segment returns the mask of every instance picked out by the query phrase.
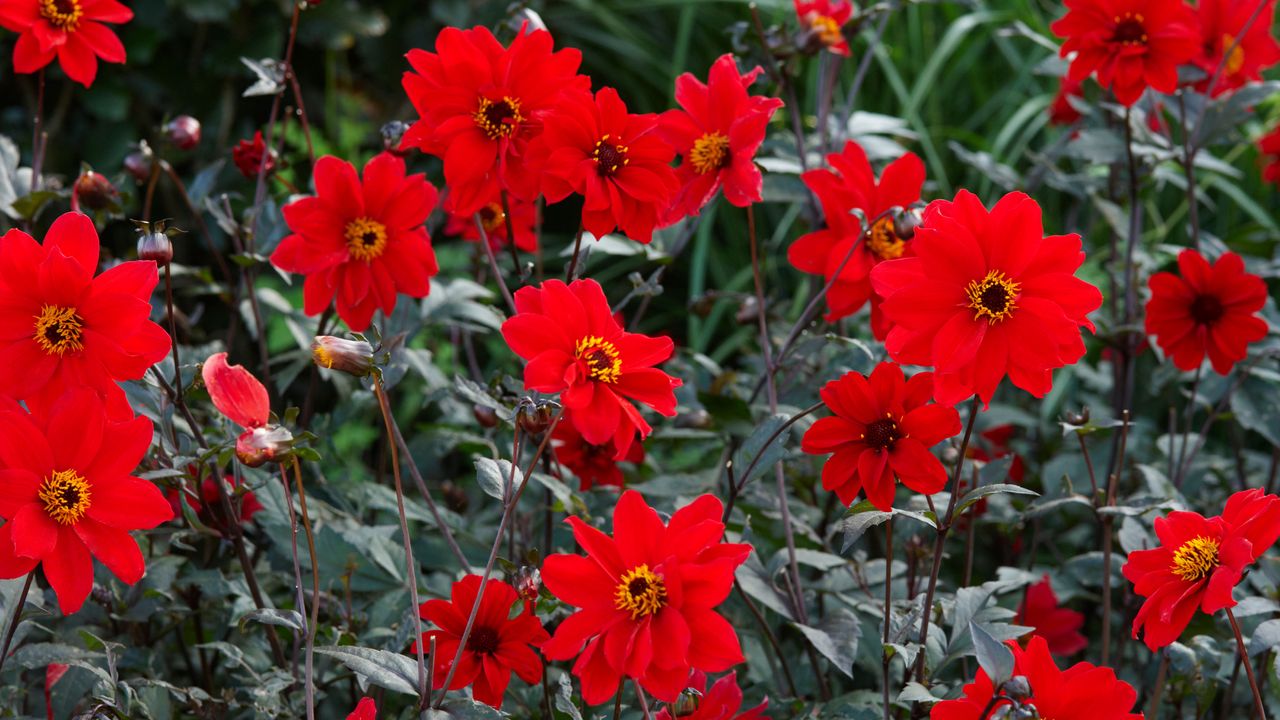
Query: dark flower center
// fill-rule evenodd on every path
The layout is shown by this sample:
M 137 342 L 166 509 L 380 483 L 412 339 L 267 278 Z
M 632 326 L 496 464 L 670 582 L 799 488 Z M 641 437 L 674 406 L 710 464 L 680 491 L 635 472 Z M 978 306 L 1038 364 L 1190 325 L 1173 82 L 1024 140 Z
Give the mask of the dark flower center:
M 525 118 L 520 111 L 520 103 L 518 99 L 507 96 L 495 101 L 481 96 L 476 110 L 473 114 L 473 120 L 477 127 L 481 129 L 490 140 L 496 140 L 500 138 L 509 138 L 516 130 L 518 126 Z
M 492 654 L 496 652 L 500 643 L 500 639 L 498 633 L 492 628 L 480 626 L 475 626 L 472 630 L 467 642 L 467 650 L 473 652 L 481 654 Z
M 868 250 L 881 260 L 890 260 L 900 258 L 905 253 L 906 243 L 896 234 L 893 219 L 887 216 L 875 222 L 865 236 L 865 243 Z
M 894 443 L 902 437 L 899 427 L 894 419 L 890 416 L 876 420 L 866 426 L 863 441 L 872 448 L 878 451 L 885 450 L 892 450 Z
M 655 614 L 667 604 L 667 592 L 663 578 L 650 570 L 646 564 L 641 564 L 623 574 L 615 591 L 615 607 L 620 610 L 629 611 L 634 622 Z
M 596 144 L 593 153 L 593 157 L 597 164 L 597 172 L 602 177 L 610 177 L 614 175 L 623 167 L 630 163 L 627 155 L 629 150 L 627 146 L 610 142 L 611 134 L 605 134 Z
M 49 517 L 54 521 L 63 525 L 72 525 L 84 516 L 90 504 L 90 488 L 87 481 L 73 470 L 54 471 L 44 479 L 38 491 L 38 498 L 42 502 Z
M 1192 317 L 1199 325 L 1211 325 L 1217 322 L 1224 314 L 1224 309 L 1218 298 L 1212 295 L 1198 295 L 1191 304 L 1189 310 Z
M 61 356 L 68 352 L 77 352 L 83 350 L 82 334 L 83 330 L 83 321 L 74 308 L 67 308 L 50 305 L 44 305 L 40 315 L 35 317 L 34 338 L 42 350 L 48 354 Z
M 982 280 L 970 282 L 966 289 L 969 301 L 969 306 L 974 312 L 974 321 L 985 316 L 992 322 L 1001 321 L 1011 316 L 1017 307 L 1016 300 L 1021 288 L 1020 283 L 1014 281 L 1002 272 L 997 270 L 990 270 Z
M 576 345 L 576 358 L 586 365 L 587 372 L 592 379 L 607 383 L 616 383 L 621 373 L 621 360 L 619 351 L 614 344 L 597 336 L 589 336 L 578 341 Z
M 388 240 L 386 225 L 365 216 L 354 220 L 347 224 L 344 233 L 348 250 L 354 259 L 369 262 L 381 256 L 385 250 Z
M 704 174 L 727 167 L 732 161 L 728 138 L 719 132 L 711 132 L 703 135 L 696 140 L 689 154 L 689 160 L 695 171 L 699 174 Z
M 1122 16 L 1117 18 L 1117 23 L 1111 41 L 1128 45 L 1146 44 L 1149 38 L 1144 25 L 1144 17 L 1140 14 L 1126 13 Z
M 80 4 L 79 0 L 41 0 L 39 10 L 41 16 L 54 26 L 65 31 L 71 32 L 77 29 L 83 13 Z

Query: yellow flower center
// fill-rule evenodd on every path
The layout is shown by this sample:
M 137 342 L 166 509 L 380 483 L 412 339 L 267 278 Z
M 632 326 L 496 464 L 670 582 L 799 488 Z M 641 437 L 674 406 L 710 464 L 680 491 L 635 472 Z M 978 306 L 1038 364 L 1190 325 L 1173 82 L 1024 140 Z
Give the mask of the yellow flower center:
M 1187 581 L 1197 581 L 1205 577 L 1215 568 L 1219 565 L 1219 542 L 1211 538 L 1200 536 L 1187 541 L 1175 551 L 1171 571 L 1180 578 Z
M 506 219 L 505 214 L 501 205 L 497 203 L 489 203 L 479 211 L 482 226 L 486 232 L 491 234 L 504 226 Z
M 497 140 L 501 138 L 509 138 L 526 118 L 520 111 L 520 100 L 506 96 L 496 102 L 485 97 L 480 97 L 477 109 L 473 114 L 473 119 L 477 127 L 481 129 L 490 140 Z
M 971 281 L 965 289 L 969 299 L 969 306 L 974 312 L 974 321 L 985 316 L 992 322 L 999 322 L 1011 316 L 1017 307 L 1016 302 L 1021 286 L 999 270 L 990 270 L 982 280 Z
M 906 243 L 895 232 L 893 219 L 886 216 L 876 221 L 867 233 L 865 242 L 867 249 L 881 260 L 899 259 L 905 253 Z
M 54 471 L 43 481 L 38 492 L 38 498 L 44 504 L 46 511 L 51 519 L 63 525 L 71 525 L 79 521 L 85 514 L 90 505 L 90 487 L 86 480 L 73 470 Z
M 1143 14 L 1127 12 L 1122 16 L 1114 16 L 1116 26 L 1113 32 L 1112 41 L 1131 46 L 1146 44 L 1148 40 L 1148 35 L 1145 28 Z
M 348 249 L 352 257 L 358 260 L 369 262 L 381 256 L 387 246 L 387 234 L 385 225 L 381 223 L 366 217 L 361 217 L 352 221 L 346 226 L 345 233 Z
M 1235 43 L 1235 37 L 1229 33 L 1222 36 L 1222 49 L 1224 53 L 1230 48 L 1230 53 L 1226 58 L 1224 69 L 1225 73 L 1232 74 L 1239 72 L 1244 64 L 1245 58 L 1244 48 L 1242 43 L 1232 48 L 1233 43 Z
M 576 343 L 576 357 L 587 365 L 590 376 L 594 379 L 607 383 L 615 383 L 619 378 L 621 371 L 621 360 L 619 352 L 614 344 L 596 336 L 587 336 Z
M 823 44 L 829 46 L 838 44 L 843 38 L 840 24 L 832 17 L 823 15 L 813 14 L 808 19 L 810 29 Z
M 54 26 L 68 32 L 73 32 L 77 29 L 83 14 L 79 0 L 40 0 L 39 11 L 41 16 Z
M 704 174 L 727 167 L 732 158 L 729 152 L 729 142 L 726 136 L 718 132 L 712 132 L 703 135 L 696 140 L 689 154 L 688 160 L 698 174 Z
M 596 144 L 592 155 L 597 165 L 597 172 L 602 177 L 608 177 L 617 173 L 619 169 L 629 164 L 628 154 L 629 150 L 627 146 L 610 142 L 611 134 L 605 134 Z
M 40 315 L 35 317 L 34 338 L 39 346 L 48 354 L 61 356 L 68 352 L 78 352 L 83 350 L 82 334 L 83 330 L 83 321 L 74 308 L 67 308 L 51 305 L 44 305 Z
M 647 564 L 642 564 L 624 573 L 615 591 L 615 605 L 617 609 L 630 612 L 633 621 L 655 614 L 667 604 L 667 591 L 662 577 L 649 570 Z

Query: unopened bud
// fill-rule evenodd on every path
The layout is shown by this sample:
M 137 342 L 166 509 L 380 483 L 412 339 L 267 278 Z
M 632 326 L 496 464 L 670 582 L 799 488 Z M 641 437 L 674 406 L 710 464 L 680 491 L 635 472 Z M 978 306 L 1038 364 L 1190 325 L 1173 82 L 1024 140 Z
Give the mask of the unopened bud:
M 137 149 L 131 152 L 124 158 L 123 165 L 125 171 L 139 183 L 144 183 L 149 180 L 153 167 L 154 153 L 145 141 L 141 141 L 138 145 Z
M 248 467 L 258 467 L 268 462 L 281 462 L 289 457 L 293 446 L 294 439 L 289 429 L 276 425 L 270 425 L 247 430 L 237 438 L 235 453 L 240 462 Z
M 172 242 L 165 232 L 144 232 L 139 237 L 137 244 L 137 252 L 139 260 L 148 260 L 156 262 L 160 267 L 171 263 L 174 254 Z
M 202 130 L 200 122 L 194 117 L 187 115 L 180 115 L 171 120 L 164 128 L 165 137 L 174 145 L 182 150 L 192 150 L 201 142 Z
M 369 375 L 373 368 L 373 348 L 369 343 L 361 340 L 351 340 L 328 336 L 316 336 L 311 347 L 314 361 L 319 366 L 361 377 Z
M 1003 688 L 1006 695 L 1018 701 L 1024 700 L 1030 697 L 1032 691 L 1028 679 L 1022 675 L 1016 675 L 1004 683 Z
M 1069 411 L 1065 413 L 1065 419 L 1070 425 L 1081 426 L 1087 425 L 1090 421 L 1091 417 L 1090 407 L 1084 406 L 1078 413 Z
M 671 706 L 671 711 L 674 717 L 684 717 L 692 715 L 698 711 L 702 698 L 702 693 L 693 688 L 686 688 Z
M 497 413 L 493 408 L 483 405 L 477 404 L 473 406 L 473 413 L 476 420 L 483 428 L 493 428 L 498 424 L 499 420 Z
M 523 398 L 516 408 L 517 421 L 522 431 L 530 435 L 540 435 L 546 431 L 552 420 L 552 407 L 547 401 L 536 401 L 531 398 Z
M 87 168 L 77 179 L 73 186 L 73 193 L 80 204 L 89 209 L 95 211 L 103 210 L 111 206 L 119 197 L 118 191 L 106 177 Z
M 916 230 L 922 222 L 923 214 L 923 207 L 917 206 L 911 206 L 900 212 L 895 214 L 893 220 L 893 227 L 895 235 L 902 240 L 909 240 L 913 238 Z
M 540 570 L 534 566 L 525 565 L 520 567 L 514 579 L 514 587 L 521 599 L 530 602 L 537 600 L 541 586 L 541 579 Z
M 743 298 L 735 315 L 735 320 L 740 324 L 747 325 L 758 322 L 759 308 L 759 304 L 756 296 L 751 295 Z
M 260 131 L 256 131 L 252 139 L 244 139 L 238 142 L 232 151 L 233 163 L 246 179 L 256 179 L 260 171 L 270 176 L 276 166 L 276 155 L 274 150 L 268 151 Z
M 401 150 L 401 142 L 404 135 L 409 129 L 409 125 L 403 121 L 395 120 L 382 125 L 380 132 L 383 140 L 384 149 L 393 154 L 402 157 L 408 154 L 408 150 Z

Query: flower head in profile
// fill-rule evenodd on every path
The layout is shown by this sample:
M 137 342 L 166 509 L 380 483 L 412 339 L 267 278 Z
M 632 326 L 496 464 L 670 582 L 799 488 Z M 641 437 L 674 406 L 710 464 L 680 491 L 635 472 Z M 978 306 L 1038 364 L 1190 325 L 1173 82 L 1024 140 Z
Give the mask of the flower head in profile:
M 1258 150 L 1262 164 L 1262 176 L 1264 181 L 1280 186 L 1280 124 L 1268 133 L 1260 137 L 1257 141 Z
M 615 89 L 603 88 L 593 96 L 574 96 L 563 101 L 541 136 L 539 156 L 542 160 L 542 189 L 549 203 L 558 202 L 575 193 L 583 197 L 582 223 L 585 230 L 598 238 L 617 229 L 632 239 L 644 243 L 650 242 L 653 230 L 671 205 L 680 184 L 670 163 L 675 151 L 659 131 L 658 117 L 653 114 L 630 114 Z
M 527 684 L 537 684 L 542 678 L 542 661 L 533 648 L 541 646 L 549 637 L 536 616 L 524 608 L 512 618 L 511 614 L 519 599 L 516 590 L 502 580 L 488 579 L 475 620 L 449 689 L 455 690 L 470 686 L 477 701 L 499 709 L 513 672 Z M 436 690 L 443 688 L 477 597 L 482 577 L 472 574 L 452 584 L 450 600 L 436 599 L 425 602 L 420 607 L 421 617 L 437 627 L 423 634 L 424 648 L 435 638 L 434 677 Z
M 505 48 L 487 28 L 477 27 L 467 30 L 446 26 L 437 37 L 434 52 L 415 49 L 406 55 L 413 70 L 405 73 L 402 85 L 420 117 L 404 135 L 401 144 L 442 158 L 449 191 L 447 206 L 451 210 L 468 216 L 488 204 L 493 186 L 501 187 L 520 199 L 533 201 L 538 191 L 537 168 L 528 161 L 529 144 L 542 133 L 548 118 L 565 96 L 589 96 L 590 79 L 577 73 L 582 54 L 574 48 L 553 51 L 552 35 L 544 30 L 522 30 Z
M 152 365 L 164 358 L 171 348 L 169 335 L 149 318 L 151 311 L 150 297 L 159 279 L 155 262 L 135 261 L 121 263 L 95 277 L 101 247 L 92 219 L 80 213 L 66 213 L 53 222 L 41 245 L 23 231 L 11 230 L 0 238 L 0 395 L 26 401 L 29 407 L 48 407 L 71 388 L 87 385 L 103 398 L 113 418 L 129 419 L 134 414 L 117 382 L 140 379 Z
M 347 716 L 346 720 L 377 720 L 377 708 L 374 699 L 370 697 L 363 697 L 359 702 L 354 710 Z M 314 4 L 314 0 L 310 1 Z
M 1042 398 L 1052 387 L 1052 370 L 1078 361 L 1085 351 L 1080 327 L 1094 328 L 1087 315 L 1101 306 L 1102 295 L 1096 287 L 1074 276 L 1084 259 L 1079 235 L 1044 235 L 1040 206 L 1022 192 L 1005 195 L 989 212 L 972 192 L 961 190 L 954 200 L 930 203 L 912 242 L 915 256 L 879 264 L 872 272 L 873 287 L 884 299 L 880 306 L 891 326 L 885 341 L 890 356 L 900 363 L 933 366 L 934 397 L 939 403 L 952 405 L 976 394 L 987 404 L 1006 375 L 1014 385 Z
M 551 448 L 557 462 L 572 472 L 579 479 L 580 491 L 586 491 L 596 486 L 624 487 L 625 480 L 619 462 L 613 438 L 602 444 L 595 444 L 588 442 L 574 424 L 571 414 L 556 425 L 552 433 Z M 637 464 L 644 463 L 645 453 L 642 443 L 632 443 L 621 461 Z
M 735 569 L 747 559 L 751 545 L 723 543 L 722 502 L 706 494 L 676 511 L 666 523 L 635 491 L 624 491 L 614 510 L 612 538 L 573 516 L 567 518 L 576 540 L 588 555 L 558 554 L 547 557 L 542 570 L 544 586 L 561 601 L 579 609 L 559 624 L 552 638 L 542 646 L 542 652 L 550 661 L 577 658 L 572 673 L 581 680 L 583 701 L 595 706 L 612 698 L 624 678 L 632 678 L 651 695 L 664 702 L 674 702 L 686 686 L 691 671 L 721 672 L 744 660 L 735 628 L 714 609 L 726 599 L 733 586 Z
M 392 314 L 399 292 L 418 299 L 430 292 L 430 279 L 439 269 L 424 223 L 436 205 L 437 192 L 421 174 L 407 175 L 403 159 L 383 152 L 366 163 L 362 179 L 350 163 L 328 155 L 319 159 L 314 168 L 316 195 L 297 200 L 283 207 L 283 216 L 293 234 L 284 238 L 271 256 L 272 264 L 283 271 L 305 275 L 304 312 L 317 316 L 334 302 L 339 317 L 356 333 L 367 329 L 376 310 Z
M 718 190 L 723 190 L 726 201 L 738 207 L 744 207 L 762 200 L 763 178 L 753 158 L 764 140 L 768 121 L 783 102 L 775 98 L 750 95 L 748 91 L 763 69 L 757 67 L 746 73 L 740 73 L 733 54 L 724 54 L 712 64 L 706 84 L 687 72 L 676 79 L 675 96 L 680 108 L 667 111 L 660 118 L 660 131 L 683 159 L 676 172 L 681 186 L 666 220 L 671 222 L 690 215 L 697 215 Z
M 1260 277 L 1246 272 L 1241 257 L 1231 252 L 1224 253 L 1212 265 L 1197 251 L 1185 248 L 1178 257 L 1179 275 L 1163 271 L 1150 278 L 1151 297 L 1146 306 L 1146 333 L 1155 336 L 1157 344 L 1179 369 L 1189 371 L 1199 368 L 1207 355 L 1215 372 L 1225 375 L 1246 356 L 1248 345 L 1263 338 L 1268 333 L 1268 325 L 1258 314 L 1267 299 L 1267 287 Z
M 248 179 L 257 179 L 260 170 L 268 175 L 274 171 L 276 166 L 276 155 L 274 151 L 268 152 L 261 131 L 256 131 L 252 139 L 241 139 L 232 150 L 233 163 L 241 174 Z M 265 159 L 265 168 L 262 167 Z
M 1160 93 L 1172 93 L 1178 86 L 1178 67 L 1196 57 L 1202 51 L 1195 13 L 1183 0 L 1065 0 L 1068 13 L 1050 26 L 1053 33 L 1065 39 L 1059 53 L 1064 58 L 1071 58 L 1067 77 L 1073 81 L 1081 81 L 1094 74 L 1102 87 L 1111 89 L 1120 103 L 1127 106 L 1134 105 L 1148 87 Z
M 90 87 L 96 78 L 98 62 L 125 63 L 126 51 L 120 40 L 106 24 L 121 24 L 133 19 L 133 11 L 115 0 L 0 0 L 0 26 L 20 34 L 14 48 L 14 71 L 23 75 L 37 72 L 57 59 L 66 76 L 85 87 Z
M 1015 661 L 1013 675 L 1025 677 L 1031 694 L 1021 705 L 1034 707 L 1036 713 L 1025 716 L 1057 720 L 1142 720 L 1142 714 L 1130 712 L 1138 697 L 1133 687 L 1118 678 L 1112 669 L 1081 662 L 1064 670 L 1056 666 L 1046 641 L 1040 637 L 1033 637 L 1025 650 L 1012 640 L 1008 644 Z M 985 671 L 979 669 L 974 682 L 964 685 L 962 697 L 940 702 L 932 706 L 930 720 L 986 720 L 992 717 L 1001 717 L 1000 709 L 1011 704 L 1008 699 L 992 700 L 997 690 Z
M 495 192 L 487 195 L 490 200 L 477 211 L 464 214 L 450 211 L 444 229 L 445 235 L 462 237 L 466 241 L 479 242 L 481 234 L 476 222 L 476 214 L 480 219 L 480 225 L 495 254 L 511 245 L 513 234 L 516 248 L 526 252 L 536 252 L 538 248 L 538 238 L 536 230 L 538 209 L 533 201 L 507 195 L 505 208 L 500 192 Z M 507 218 L 507 210 L 510 210 L 511 219 Z
M 884 261 L 910 256 L 912 243 L 896 231 L 892 207 L 906 208 L 920 200 L 926 168 L 918 156 L 909 152 L 885 166 L 878 181 L 863 148 L 855 142 L 847 141 L 841 153 L 828 155 L 827 159 L 832 169 L 811 170 L 801 177 L 821 203 L 826 220 L 826 227 L 801 236 L 788 249 L 788 260 L 800 271 L 835 280 L 826 296 L 828 310 L 824 318 L 830 322 L 849 316 L 871 300 L 873 333 L 881 340 L 887 330 L 869 278 L 872 268 Z M 853 210 L 860 211 L 871 225 L 867 230 Z
M 1217 96 L 1263 78 L 1261 72 L 1280 62 L 1280 47 L 1271 33 L 1275 7 L 1275 0 L 1267 0 L 1254 18 L 1258 3 L 1248 0 L 1199 0 L 1196 6 L 1202 51 L 1194 62 L 1207 75 L 1195 88 L 1201 92 L 1207 91 L 1209 82 L 1221 66 L 1221 72 L 1212 89 L 1212 96 Z M 1246 32 L 1240 33 L 1253 18 Z
M 851 54 L 843 29 L 852 17 L 854 10 L 853 4 L 848 0 L 793 0 L 797 18 L 806 35 L 806 40 L 802 45 L 814 45 L 825 48 L 834 53 L 847 57 Z
M 824 405 L 835 414 L 814 422 L 802 439 L 802 451 L 817 455 L 831 454 L 822 468 L 823 488 L 835 492 L 846 506 L 853 505 L 861 491 L 880 510 L 891 511 L 898 480 L 913 491 L 929 495 L 940 492 L 946 484 L 946 472 L 940 460 L 929 451 L 931 447 L 961 430 L 958 412 L 952 407 L 932 403 L 932 373 L 920 373 L 907 380 L 901 368 L 894 363 L 880 363 L 868 378 L 854 371 L 826 384 L 820 392 Z
M 1245 568 L 1254 562 L 1280 538 L 1280 497 L 1267 494 L 1260 488 L 1235 493 L 1229 498 L 1221 516 L 1206 518 L 1196 512 L 1176 511 L 1154 521 L 1154 528 L 1160 545 L 1154 549 L 1131 551 L 1122 570 L 1136 594 L 1146 598 L 1134 621 L 1132 632 L 1135 639 L 1141 634 L 1146 645 L 1153 650 L 1165 647 L 1179 638 L 1198 609 L 1209 615 L 1237 605 L 1231 593 L 1241 579 Z
M 121 581 L 132 586 L 145 573 L 145 559 L 131 531 L 154 528 L 174 516 L 161 490 L 151 483 L 131 476 L 151 444 L 153 423 L 142 416 L 119 422 L 109 417 L 100 398 L 89 388 L 68 389 L 47 411 L 39 409 L 29 414 L 11 401 L 0 401 L 0 516 L 0 578 L 18 578 L 39 566 L 57 596 L 63 614 L 77 613 L 93 588 L 93 559 L 99 560 Z
M 524 373 L 524 388 L 546 393 L 560 393 L 570 421 L 585 441 L 595 445 L 614 444 L 616 461 L 625 459 L 638 431 L 642 439 L 653 430 L 632 403 L 639 402 L 668 417 L 675 415 L 677 405 L 674 390 L 683 383 L 654 366 L 669 359 L 673 351 L 673 341 L 624 331 L 612 313 L 602 288 L 595 280 L 578 280 L 569 285 L 557 280 L 548 280 L 539 287 L 525 286 L 515 293 L 516 314 L 502 325 L 502 334 L 511 350 L 527 361 Z
M 661 709 L 654 717 L 659 720 L 766 720 L 764 713 L 768 706 L 767 698 L 758 705 L 739 713 L 744 698 L 736 677 L 736 671 L 723 676 L 707 689 L 707 675 L 701 671 L 694 671 L 685 691 L 677 701 Z
M 286 427 L 270 424 L 269 396 L 261 382 L 242 366 L 228 364 L 225 351 L 211 356 L 202 365 L 202 379 L 216 408 L 225 416 L 244 430 L 236 439 L 236 454 L 239 461 L 250 467 L 258 467 L 269 461 L 284 461 L 293 445 L 293 437 Z
M 1045 574 L 1041 580 L 1027 587 L 1025 597 L 1017 609 L 1016 623 L 1034 628 L 1032 635 L 1044 639 L 1052 655 L 1065 656 L 1072 655 L 1086 648 L 1088 641 L 1080 632 L 1085 620 L 1083 613 L 1061 607 L 1051 584 L 1049 575 Z

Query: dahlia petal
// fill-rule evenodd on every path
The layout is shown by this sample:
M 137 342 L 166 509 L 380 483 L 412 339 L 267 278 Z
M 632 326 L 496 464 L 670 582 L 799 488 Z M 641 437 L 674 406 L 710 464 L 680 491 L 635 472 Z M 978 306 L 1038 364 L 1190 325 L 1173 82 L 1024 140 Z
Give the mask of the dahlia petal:
M 102 438 L 97 455 L 85 468 L 85 476 L 89 478 L 102 477 L 117 477 L 127 475 L 138 466 L 150 445 L 153 438 L 153 426 L 149 418 L 138 416 L 125 421 L 109 421 L 103 426 Z
M 5 429 L 0 434 L 0 464 L 7 468 L 28 470 L 38 477 L 43 478 L 53 471 L 53 454 L 45 435 L 35 424 L 26 412 L 11 409 L 0 413 L 0 424 Z
M 677 401 L 673 390 L 681 383 L 657 368 L 641 368 L 623 372 L 613 386 L 613 391 L 647 406 L 667 417 L 675 416 Z
M 75 614 L 82 606 L 92 589 L 93 583 L 93 567 L 92 558 L 89 551 L 71 528 L 64 526 L 59 530 L 57 545 L 40 563 L 46 578 L 56 594 L 59 606 L 64 615 Z
M 55 467 L 82 469 L 90 467 L 99 452 L 103 436 L 105 415 L 102 402 L 94 392 L 86 388 L 77 388 L 64 395 L 54 405 L 49 415 L 46 436 L 50 442 Z
M 37 559 L 18 556 L 14 551 L 12 535 L 12 522 L 0 526 L 0 579 L 11 579 L 23 576 L 33 571 L 40 561 Z
M 245 428 L 251 429 L 265 425 L 269 419 L 269 399 L 266 389 L 250 372 L 240 365 L 229 365 L 224 352 L 212 355 L 203 363 L 202 376 L 212 401 L 218 410 L 234 422 Z
M 13 61 L 14 65 L 14 72 L 20 74 L 31 74 L 49 65 L 57 56 L 57 49 L 52 47 L 48 48 L 42 48 L 34 33 L 26 30 L 19 35 L 15 44 Z
M 29 504 L 37 503 L 41 479 L 29 470 L 22 468 L 7 468 L 0 471 L 0 518 L 13 518 L 19 510 Z
M 858 471 L 859 456 L 867 449 L 862 445 L 840 448 L 824 464 L 822 472 L 822 484 L 824 489 L 836 492 L 841 502 L 846 506 L 853 506 L 862 487 L 862 481 Z
M 697 628 L 697 632 L 691 634 L 688 656 L 690 666 L 709 672 L 721 672 L 744 660 L 737 635 L 732 625 L 721 615 L 710 610 L 692 609 L 683 613 L 686 622 L 690 628 Z
M 13 525 L 12 536 L 15 553 L 20 556 L 31 558 L 43 559 L 53 550 L 57 542 L 60 525 L 52 520 L 41 505 L 36 503 L 29 503 L 22 506 L 9 522 Z
M 88 216 L 78 213 L 65 213 L 57 218 L 50 227 L 44 238 L 44 245 L 47 251 L 55 249 L 80 265 L 80 276 L 87 280 L 92 277 L 97 268 L 99 257 L 99 240 L 97 231 L 92 221 Z
M 87 88 L 91 86 L 96 77 L 98 61 L 96 56 L 90 46 L 77 37 L 78 33 L 71 33 L 66 42 L 57 48 L 57 53 L 60 65 L 69 78 Z
M 81 22 L 77 29 L 75 35 L 84 41 L 91 51 L 103 61 L 113 63 L 124 63 L 126 59 L 125 47 L 116 34 L 100 22 Z
M 602 384 L 590 383 L 587 387 L 596 386 L 589 403 L 581 406 L 573 406 L 573 413 L 571 417 L 575 427 L 590 444 L 603 445 L 616 436 L 622 416 L 621 406 L 624 402 L 607 387 Z M 566 401 L 566 406 L 571 405 Z
M 577 517 L 571 516 L 565 520 L 571 526 L 574 538 L 592 560 L 599 564 L 604 572 L 611 577 L 620 577 L 626 568 L 623 563 L 618 549 L 612 538 L 595 528 L 588 525 Z
M 859 427 L 839 416 L 833 416 L 819 419 L 806 431 L 802 439 L 802 449 L 805 453 L 814 454 L 823 454 L 833 452 L 859 436 Z
M 158 488 L 150 482 L 133 477 L 120 477 L 108 480 L 90 477 L 92 500 L 87 511 L 87 516 L 103 524 L 124 530 L 151 529 L 174 518 L 174 510 Z
M 100 561 L 122 582 L 128 585 L 133 585 L 141 579 L 145 572 L 145 561 L 136 540 L 125 531 L 102 524 L 89 519 L 84 519 L 74 525 L 75 533 L 92 555 Z

